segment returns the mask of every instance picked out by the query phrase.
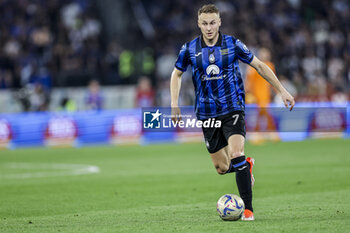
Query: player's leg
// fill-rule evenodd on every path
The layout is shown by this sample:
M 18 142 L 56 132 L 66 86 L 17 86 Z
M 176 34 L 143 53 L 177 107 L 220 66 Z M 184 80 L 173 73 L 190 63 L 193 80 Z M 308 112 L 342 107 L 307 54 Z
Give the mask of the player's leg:
M 229 173 L 235 172 L 235 167 L 234 169 L 235 161 L 235 160 L 231 158 L 229 150 L 229 146 L 226 146 L 218 151 L 210 154 L 212 159 L 212 161 L 218 173 L 218 174 L 223 175 Z M 249 161 L 253 159 L 252 158 L 246 158 L 247 162 L 250 164 L 253 162 Z M 244 154 L 244 151 L 241 152 Z
M 226 151 L 227 146 L 214 153 L 210 153 L 214 166 L 218 174 L 222 175 L 226 174 L 229 169 L 229 164 L 230 166 L 228 155 Z
M 252 183 L 250 169 L 250 164 L 246 160 L 244 153 L 244 144 L 245 138 L 241 135 L 236 134 L 232 135 L 228 138 L 228 144 L 229 154 L 232 159 L 233 167 L 235 168 L 236 176 L 236 181 L 237 185 L 240 195 L 243 200 L 245 204 L 245 208 L 246 210 L 243 217 L 244 219 L 247 215 L 249 217 L 243 220 L 254 220 L 252 202 Z
M 229 158 L 227 146 L 228 144 L 225 136 L 224 136 L 222 128 L 202 128 L 205 140 L 205 142 L 207 149 L 211 156 L 213 164 L 218 174 L 222 175 L 228 173 L 233 172 L 232 168 L 230 165 L 230 160 Z
M 244 112 L 233 112 L 233 113 L 226 115 L 223 122 L 223 132 L 228 143 L 228 154 L 232 164 L 236 173 L 236 181 L 237 185 L 240 195 L 243 200 L 245 204 L 246 211 L 251 213 L 253 219 L 252 194 L 252 183 L 250 169 L 250 164 L 248 160 L 248 163 L 244 154 L 245 134 L 246 134 L 245 129 Z
M 254 220 L 253 210 L 252 203 L 252 178 L 250 170 L 250 163 L 246 159 L 244 152 L 244 142 L 245 138 L 241 135 L 231 135 L 228 140 L 229 155 L 231 156 L 234 169 L 236 173 L 236 181 L 237 185 L 240 195 L 243 200 L 245 204 L 245 210 L 241 220 Z

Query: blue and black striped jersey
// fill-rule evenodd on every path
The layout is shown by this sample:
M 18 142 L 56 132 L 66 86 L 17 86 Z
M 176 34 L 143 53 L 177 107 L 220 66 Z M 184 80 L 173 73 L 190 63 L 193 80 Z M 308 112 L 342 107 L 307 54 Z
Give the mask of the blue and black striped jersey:
M 177 60 L 175 66 L 179 70 L 185 72 L 188 65 L 192 65 L 192 78 L 195 90 L 196 99 L 195 104 L 196 117 L 201 120 L 227 114 L 233 111 L 241 110 L 244 111 L 245 107 L 245 95 L 243 82 L 239 67 L 239 60 L 248 64 L 252 61 L 254 56 L 250 50 L 239 40 L 231 36 L 219 34 L 219 38 L 215 46 L 210 47 L 205 44 L 201 36 L 183 45 L 181 49 Z

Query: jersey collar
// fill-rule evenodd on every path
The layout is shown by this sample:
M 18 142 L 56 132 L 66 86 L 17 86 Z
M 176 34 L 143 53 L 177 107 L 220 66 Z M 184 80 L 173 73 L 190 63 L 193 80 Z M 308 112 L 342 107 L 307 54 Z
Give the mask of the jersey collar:
M 221 32 L 219 32 L 219 36 L 217 41 L 215 45 L 213 46 L 217 46 L 220 47 L 222 43 L 222 37 Z M 201 47 L 203 48 L 208 47 L 210 47 L 206 45 L 203 39 L 203 37 L 201 34 L 200 38 L 201 42 Z

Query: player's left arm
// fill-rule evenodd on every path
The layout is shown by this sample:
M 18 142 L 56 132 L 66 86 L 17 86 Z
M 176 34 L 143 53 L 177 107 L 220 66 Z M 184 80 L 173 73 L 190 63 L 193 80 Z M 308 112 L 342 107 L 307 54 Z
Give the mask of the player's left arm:
M 254 56 L 253 59 L 250 64 L 258 73 L 276 89 L 281 95 L 283 101 L 286 107 L 290 109 L 290 111 L 292 110 L 295 104 L 294 97 L 285 89 L 272 70 L 264 63 Z

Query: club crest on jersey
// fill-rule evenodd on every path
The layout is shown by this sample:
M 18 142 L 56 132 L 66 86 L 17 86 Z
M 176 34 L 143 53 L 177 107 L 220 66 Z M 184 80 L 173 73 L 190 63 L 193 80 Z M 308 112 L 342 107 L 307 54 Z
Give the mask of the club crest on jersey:
M 214 54 L 210 54 L 209 57 L 209 61 L 210 63 L 214 63 L 215 62 L 215 58 Z

